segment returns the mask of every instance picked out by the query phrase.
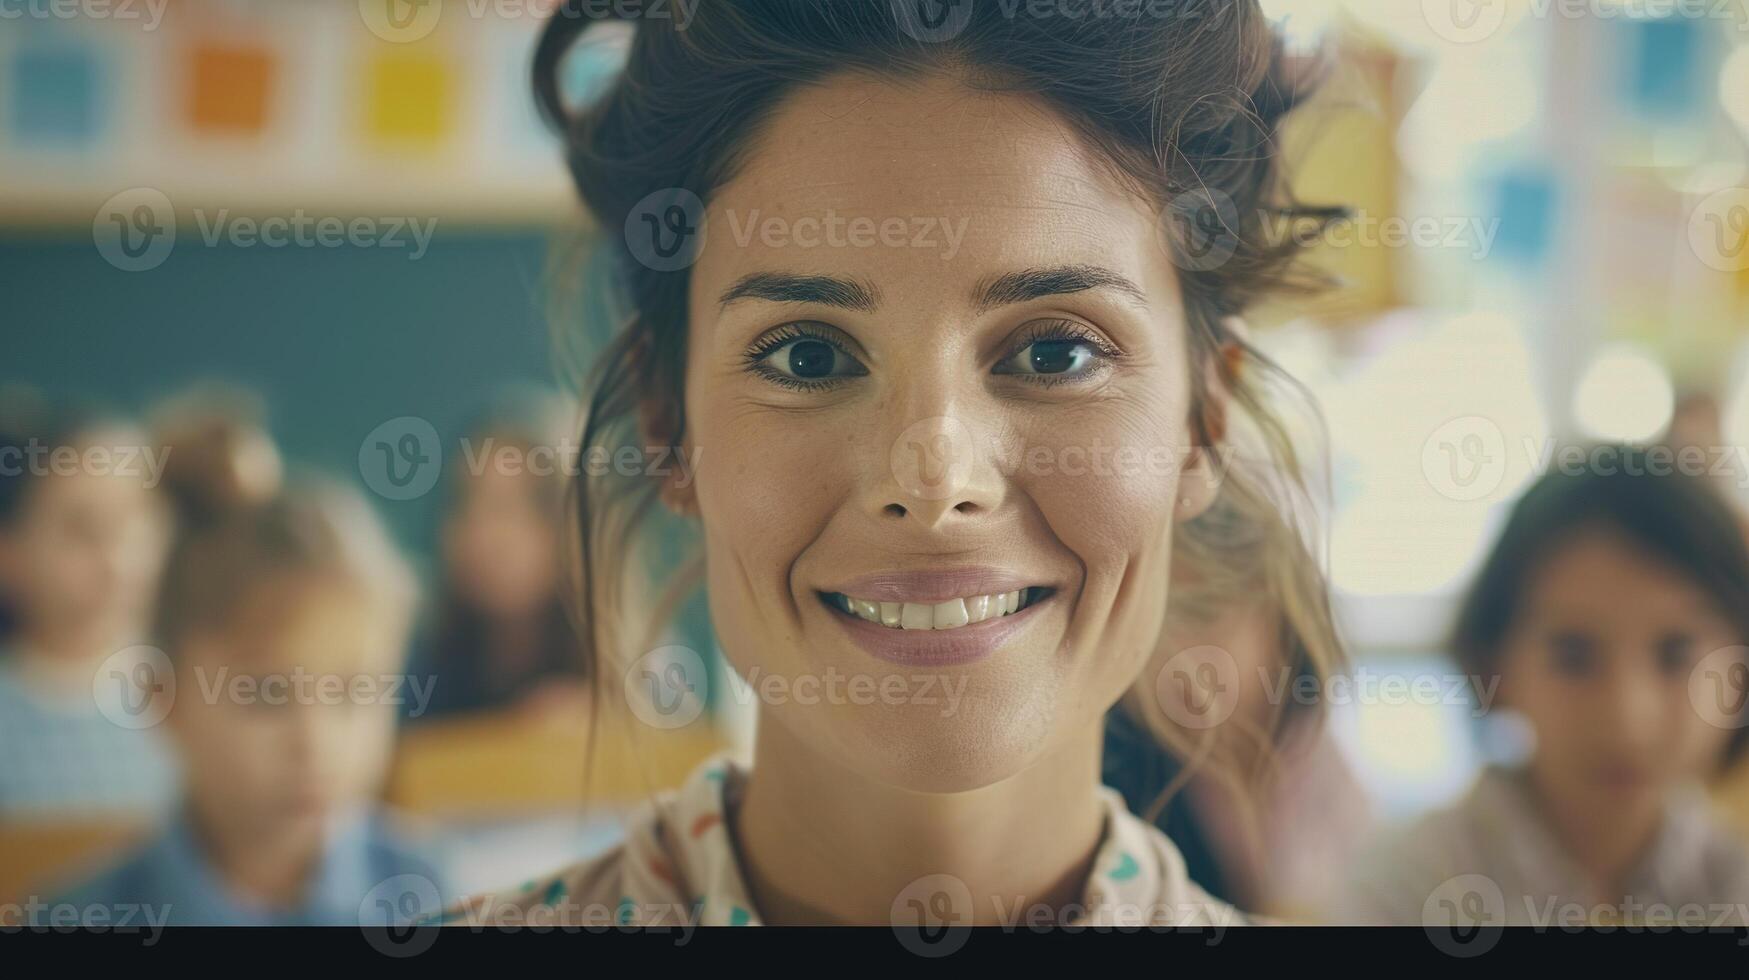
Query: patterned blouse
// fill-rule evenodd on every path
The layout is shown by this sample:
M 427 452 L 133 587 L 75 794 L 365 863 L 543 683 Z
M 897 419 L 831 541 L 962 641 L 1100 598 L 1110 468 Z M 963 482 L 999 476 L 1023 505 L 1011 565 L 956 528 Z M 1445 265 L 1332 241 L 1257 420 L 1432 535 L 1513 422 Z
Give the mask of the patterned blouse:
M 723 820 L 725 796 L 737 797 L 747 772 L 724 751 L 701 763 L 678 789 L 662 792 L 636 812 L 625 839 L 606 852 L 509 891 L 477 895 L 449 908 L 443 915 L 444 924 L 481 926 L 680 927 L 761 924 Z M 1218 929 L 1245 923 L 1241 912 L 1215 899 L 1189 880 L 1182 856 L 1165 835 L 1128 811 L 1117 791 L 1100 788 L 1106 826 L 1080 906 L 1040 924 L 1037 910 L 996 907 L 997 917 L 1020 928 L 1064 924 L 1086 927 L 1173 927 Z M 969 891 L 950 875 L 923 878 L 895 899 L 892 925 L 931 928 L 973 920 Z

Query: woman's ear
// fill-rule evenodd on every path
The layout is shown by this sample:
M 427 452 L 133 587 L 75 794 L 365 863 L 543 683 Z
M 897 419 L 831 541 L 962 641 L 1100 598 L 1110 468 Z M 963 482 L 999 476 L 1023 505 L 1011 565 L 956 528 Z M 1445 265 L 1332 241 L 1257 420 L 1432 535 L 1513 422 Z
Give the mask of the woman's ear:
M 1232 386 L 1239 379 L 1245 363 L 1248 330 L 1241 318 L 1229 317 L 1224 322 L 1224 329 L 1216 355 L 1203 364 L 1203 398 L 1196 408 L 1191 429 L 1194 443 L 1186 457 L 1185 467 L 1180 479 L 1177 518 L 1186 520 L 1199 516 L 1213 504 L 1225 474 L 1227 436 Z
M 658 497 L 670 512 L 682 517 L 696 517 L 698 512 L 695 490 L 695 457 L 692 453 L 684 429 L 683 393 L 659 381 L 660 372 L 647 362 L 649 346 L 647 338 L 631 350 L 633 376 L 651 382 L 642 386 L 646 394 L 638 401 L 638 430 L 644 445 L 644 459 L 652 469 L 647 478 L 658 481 Z

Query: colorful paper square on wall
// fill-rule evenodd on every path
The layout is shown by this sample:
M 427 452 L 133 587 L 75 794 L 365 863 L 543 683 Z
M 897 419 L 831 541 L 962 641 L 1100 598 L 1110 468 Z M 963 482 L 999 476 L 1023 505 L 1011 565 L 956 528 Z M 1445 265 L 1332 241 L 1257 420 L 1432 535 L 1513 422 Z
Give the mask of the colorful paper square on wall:
M 37 47 L 25 47 L 15 52 L 6 84 L 10 138 L 26 147 L 79 147 L 94 143 L 106 122 L 104 70 L 95 50 L 86 45 L 59 43 Z
M 267 127 L 271 97 L 277 72 L 277 62 L 273 53 L 264 47 L 247 45 L 204 43 L 195 46 L 190 53 L 186 107 L 188 124 L 197 132 L 243 135 L 258 133 Z
M 455 67 L 452 61 L 438 52 L 388 51 L 373 56 L 366 67 L 365 120 L 366 137 L 373 143 L 401 146 L 430 147 L 441 143 L 452 131 L 456 114 Z

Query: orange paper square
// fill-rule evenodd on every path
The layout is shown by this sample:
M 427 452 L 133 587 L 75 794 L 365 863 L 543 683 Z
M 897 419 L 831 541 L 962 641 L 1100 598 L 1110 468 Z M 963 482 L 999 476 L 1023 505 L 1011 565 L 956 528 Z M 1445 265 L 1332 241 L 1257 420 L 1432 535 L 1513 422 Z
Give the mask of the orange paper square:
M 203 44 L 195 48 L 191 56 L 187 109 L 190 124 L 195 130 L 230 133 L 257 133 L 266 127 L 276 66 L 273 54 L 264 48 Z

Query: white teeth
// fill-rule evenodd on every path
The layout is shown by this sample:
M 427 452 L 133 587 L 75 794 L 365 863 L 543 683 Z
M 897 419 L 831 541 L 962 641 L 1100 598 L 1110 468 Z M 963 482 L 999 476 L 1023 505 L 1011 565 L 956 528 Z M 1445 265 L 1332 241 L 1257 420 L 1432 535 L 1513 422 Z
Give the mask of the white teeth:
M 1012 592 L 956 598 L 940 603 L 880 602 L 844 596 L 837 597 L 839 606 L 859 618 L 885 626 L 909 630 L 954 629 L 1018 611 L 1022 601 L 1022 590 Z
M 935 604 L 933 611 L 933 626 L 937 629 L 948 629 L 966 625 L 970 622 L 964 600 L 956 598 L 943 603 Z

